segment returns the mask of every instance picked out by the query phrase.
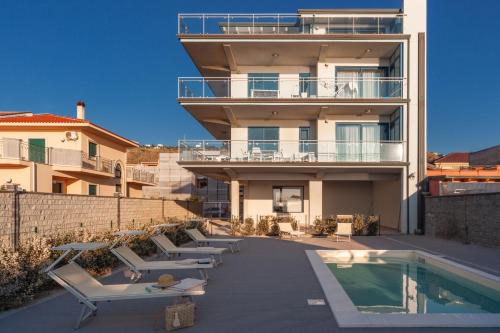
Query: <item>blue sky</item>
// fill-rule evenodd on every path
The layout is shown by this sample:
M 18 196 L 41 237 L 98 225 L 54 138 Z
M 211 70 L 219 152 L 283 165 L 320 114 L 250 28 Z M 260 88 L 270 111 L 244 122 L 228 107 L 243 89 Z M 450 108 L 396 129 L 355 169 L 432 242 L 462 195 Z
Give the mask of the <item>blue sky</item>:
M 208 1 L 130 0 L 48 0 L 42 1 L 0 0 L 0 110 L 28 110 L 38 113 L 52 113 L 74 116 L 76 100 L 83 99 L 87 105 L 87 118 L 101 125 L 142 143 L 161 143 L 174 145 L 179 138 L 210 138 L 209 134 L 180 107 L 176 101 L 178 76 L 198 76 L 198 72 L 176 38 L 177 12 L 280 12 L 293 13 L 298 8 L 367 7 L 399 7 L 400 0 L 378 0 L 243 1 L 212 0 Z M 442 152 L 475 150 L 500 143 L 500 108 L 497 103 L 500 86 L 500 66 L 496 66 L 500 51 L 500 43 L 496 42 L 500 29 L 498 16 L 500 1 L 492 0 L 462 0 L 428 0 L 428 140 L 429 150 Z

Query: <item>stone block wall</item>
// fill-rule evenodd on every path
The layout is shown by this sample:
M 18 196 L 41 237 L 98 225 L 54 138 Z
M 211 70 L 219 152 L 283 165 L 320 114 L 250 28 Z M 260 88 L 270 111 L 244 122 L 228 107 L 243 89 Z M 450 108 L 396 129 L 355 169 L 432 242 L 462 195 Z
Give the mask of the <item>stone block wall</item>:
M 201 214 L 201 204 L 173 200 L 105 197 L 76 195 L 24 192 L 0 192 L 0 244 L 4 246 L 12 246 L 16 244 L 20 244 L 25 240 L 35 235 L 44 236 L 54 234 L 63 234 L 78 230 L 84 230 L 92 233 L 113 230 L 139 227 L 151 221 L 162 221 L 164 217 L 184 219 Z
M 447 196 L 426 197 L 425 202 L 425 228 L 426 234 L 434 237 L 457 240 L 462 242 L 488 246 L 500 246 L 500 193 L 483 193 L 479 194 L 453 195 Z

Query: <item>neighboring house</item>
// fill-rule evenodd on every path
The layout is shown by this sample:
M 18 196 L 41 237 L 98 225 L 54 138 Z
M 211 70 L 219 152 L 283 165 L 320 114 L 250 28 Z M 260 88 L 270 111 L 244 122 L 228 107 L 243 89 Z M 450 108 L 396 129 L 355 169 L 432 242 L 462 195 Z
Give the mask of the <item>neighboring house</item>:
M 19 184 L 25 191 L 109 196 L 118 195 L 136 197 L 142 197 L 142 187 L 153 183 L 133 175 L 126 177 L 126 152 L 128 148 L 137 147 L 137 143 L 112 132 L 85 119 L 85 106 L 83 102 L 77 102 L 77 117 L 73 118 L 51 114 L 34 114 L 30 112 L 0 112 L 0 184 L 7 183 Z
M 419 226 L 419 186 L 425 177 L 426 161 L 425 117 L 426 113 L 426 0 L 410 0 L 404 2 L 404 9 L 382 9 L 300 10 L 295 14 L 178 14 L 178 38 L 200 72 L 202 77 L 178 78 L 178 102 L 214 136 L 215 140 L 179 140 L 179 165 L 195 173 L 230 182 L 231 214 L 240 219 L 265 215 L 292 215 L 305 224 L 313 223 L 314 219 L 339 214 L 376 214 L 381 216 L 382 226 L 406 233 L 413 233 Z
M 463 152 L 458 153 L 454 152 L 437 159 L 432 164 L 428 166 L 427 174 L 429 181 L 429 191 L 431 195 L 442 195 L 472 193 L 500 192 L 500 145 L 495 146 L 471 153 Z

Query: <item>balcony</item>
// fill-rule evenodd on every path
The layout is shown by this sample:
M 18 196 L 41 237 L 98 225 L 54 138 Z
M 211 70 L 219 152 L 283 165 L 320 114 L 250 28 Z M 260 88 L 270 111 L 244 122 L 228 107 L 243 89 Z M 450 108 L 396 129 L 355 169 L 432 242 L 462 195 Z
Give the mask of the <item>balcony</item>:
M 127 166 L 126 169 L 127 182 L 134 182 L 146 184 L 155 184 L 156 182 L 154 173 L 134 166 Z
M 340 35 L 385 34 L 401 34 L 403 30 L 403 18 L 395 13 L 376 16 L 339 16 L 324 14 L 278 14 L 178 14 L 178 35 L 291 35 L 336 34 Z
M 80 169 L 100 172 L 113 175 L 114 162 L 112 160 L 98 156 L 90 156 L 85 152 L 78 150 L 59 148 L 43 147 L 30 144 L 18 139 L 8 138 L 0 139 L 0 163 L 13 164 L 21 164 L 24 162 L 32 162 L 51 165 L 57 170 L 64 171 L 80 171 Z
M 403 141 L 378 141 L 374 142 L 362 141 L 358 142 L 350 141 L 320 141 L 316 140 L 296 141 L 273 140 L 179 140 L 179 162 L 214 162 L 225 163 L 232 162 L 303 163 L 326 162 L 343 162 L 347 163 L 354 162 L 366 163 L 387 162 L 404 162 Z
M 403 86 L 406 79 L 399 77 L 351 78 L 271 78 L 267 77 L 237 78 L 226 78 L 180 77 L 178 81 L 178 99 L 187 99 L 245 98 L 252 99 L 315 99 L 326 98 L 343 99 L 403 99 Z

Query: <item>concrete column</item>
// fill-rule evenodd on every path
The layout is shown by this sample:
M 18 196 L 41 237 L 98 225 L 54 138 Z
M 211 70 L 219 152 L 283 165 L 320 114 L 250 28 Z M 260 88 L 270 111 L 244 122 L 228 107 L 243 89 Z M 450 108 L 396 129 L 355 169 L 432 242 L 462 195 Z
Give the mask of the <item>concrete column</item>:
M 322 206 L 323 198 L 322 199 L 323 191 L 323 180 L 310 180 L 309 183 L 309 223 L 312 224 L 316 217 L 322 218 L 322 214 L 323 210 Z
M 234 218 L 239 218 L 239 181 L 237 180 L 231 180 L 230 199 L 231 197 L 231 216 Z

